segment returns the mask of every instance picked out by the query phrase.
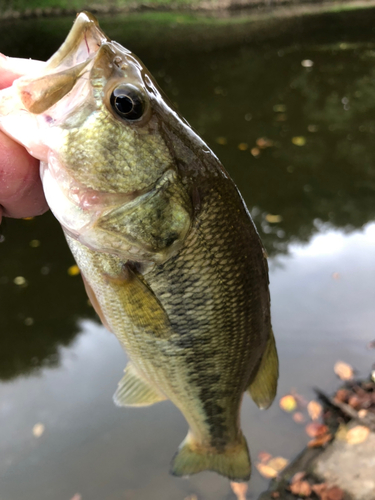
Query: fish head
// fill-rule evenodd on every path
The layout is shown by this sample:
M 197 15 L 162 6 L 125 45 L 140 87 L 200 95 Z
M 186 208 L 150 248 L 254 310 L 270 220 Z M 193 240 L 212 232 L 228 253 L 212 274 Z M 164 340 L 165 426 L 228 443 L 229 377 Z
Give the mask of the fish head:
M 124 212 L 118 209 L 146 196 L 166 174 L 168 183 L 176 172 L 175 162 L 162 131 L 163 124 L 171 120 L 184 123 L 165 101 L 151 75 L 135 55 L 105 35 L 92 14 L 80 13 L 77 18 L 66 40 L 60 48 L 46 63 L 38 74 L 27 75 L 15 81 L 12 87 L 0 93 L 0 126 L 28 149 L 31 154 L 41 160 L 41 175 L 48 204 L 66 232 L 94 249 L 124 254 L 124 246 L 114 237 L 112 244 L 104 243 L 103 238 L 97 236 L 98 221 L 107 216 L 107 237 L 110 232 L 109 219 L 114 226 L 120 225 L 114 214 L 122 217 Z M 185 236 L 190 224 L 190 209 L 185 206 L 179 211 L 172 211 L 180 223 L 179 236 Z

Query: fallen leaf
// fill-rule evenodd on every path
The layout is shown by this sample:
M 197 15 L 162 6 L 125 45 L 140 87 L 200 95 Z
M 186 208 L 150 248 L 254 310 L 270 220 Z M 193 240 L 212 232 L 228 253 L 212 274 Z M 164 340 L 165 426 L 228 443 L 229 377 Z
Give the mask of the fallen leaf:
M 70 266 L 67 271 L 69 276 L 75 276 L 80 274 L 80 270 L 78 266 L 76 265 L 72 265 L 74 266 Z
M 358 417 L 361 418 L 365 418 L 367 416 L 368 412 L 368 410 L 364 409 L 362 409 L 358 411 Z
M 308 424 L 305 428 L 306 432 L 308 436 L 314 438 L 322 436 L 328 433 L 329 430 L 327 426 L 316 422 L 313 422 Z
M 336 439 L 343 441 L 346 441 L 346 437 L 348 432 L 348 429 L 346 425 L 342 423 L 339 426 L 338 430 L 336 431 L 335 438 Z
M 249 147 L 247 143 L 242 143 L 238 144 L 238 149 L 242 151 L 246 151 L 248 148 Z
M 264 477 L 268 479 L 269 478 L 274 478 L 276 477 L 278 473 L 276 470 L 269 466 L 265 464 L 260 463 L 255 465 L 260 474 Z
M 297 403 L 295 398 L 291 395 L 286 395 L 281 398 L 279 404 L 281 408 L 282 409 L 287 412 L 291 412 L 295 411 L 297 407 Z
M 283 220 L 282 216 L 278 215 L 267 214 L 265 218 L 266 218 L 267 222 L 272 223 L 277 223 L 282 221 Z
M 296 473 L 295 473 L 290 482 L 291 484 L 295 484 L 293 483 L 298 482 L 305 478 L 306 474 L 306 472 L 305 471 L 301 471 Z
M 326 493 L 327 499 L 328 500 L 343 500 L 344 498 L 344 493 L 342 489 L 336 486 L 334 486 L 332 487 L 327 489 Z
M 289 463 L 289 461 L 283 457 L 275 457 L 273 458 L 266 464 L 276 470 L 278 472 L 279 472 L 285 468 Z
M 244 483 L 230 482 L 231 486 L 232 489 L 237 498 L 237 500 L 246 500 L 246 495 L 248 488 L 248 484 L 246 483 Z
M 263 463 L 267 463 L 272 457 L 272 455 L 266 452 L 261 452 L 258 454 L 258 458 L 259 462 Z
M 339 402 L 346 402 L 348 399 L 350 395 L 350 392 L 346 389 L 339 389 L 336 393 L 334 399 L 335 400 L 336 400 Z
M 307 408 L 309 414 L 312 420 L 317 420 L 321 417 L 323 410 L 322 405 L 318 402 L 313 400 L 309 402 Z
M 32 248 L 36 248 L 40 246 L 40 241 L 36 239 L 32 239 L 34 240 L 31 240 L 29 244 Z
M 13 279 L 14 284 L 15 284 L 19 286 L 25 286 L 27 284 L 27 280 L 22 276 L 18 276 Z
M 330 434 L 325 434 L 325 435 L 318 437 L 309 441 L 307 445 L 310 448 L 315 448 L 323 446 L 329 442 L 332 438 L 332 435 Z
M 306 421 L 305 417 L 302 412 L 295 412 L 293 415 L 293 420 L 297 423 L 301 424 L 305 422 Z
M 269 139 L 264 137 L 261 137 L 256 140 L 256 144 L 260 149 L 264 149 L 270 147 L 271 147 L 275 144 L 274 143 L 273 141 Z
M 353 368 L 348 364 L 344 362 L 338 361 L 334 366 L 334 371 L 337 376 L 342 380 L 352 380 L 354 375 Z
M 300 146 L 304 146 L 306 143 L 306 138 L 302 136 L 295 136 L 297 137 L 293 137 L 292 140 L 291 140 L 294 145 Z
M 347 443 L 352 444 L 358 444 L 364 442 L 367 438 L 370 432 L 369 428 L 365 427 L 367 426 L 358 425 L 348 431 L 346 435 L 346 439 Z
M 45 428 L 45 427 L 43 424 L 39 423 L 37 424 L 35 424 L 32 431 L 34 436 L 38 438 L 41 437 L 44 432 Z
M 251 154 L 255 157 L 259 156 L 260 154 L 260 149 L 256 147 L 253 147 L 251 150 Z
M 82 500 L 82 496 L 81 495 L 77 493 L 78 494 L 76 494 L 70 499 L 73 500 Z
M 221 145 L 226 145 L 227 143 L 227 139 L 224 137 L 217 137 L 216 140 L 217 143 Z
M 286 111 L 287 109 L 286 105 L 284 104 L 277 104 L 273 106 L 273 111 L 275 112 L 279 112 L 277 113 L 281 112 L 282 113 Z
M 308 68 L 312 67 L 314 64 L 314 62 L 313 61 L 309 59 L 304 59 L 306 60 L 302 60 L 301 63 L 302 66 Z
M 310 484 L 306 481 L 298 481 L 293 484 L 290 485 L 290 491 L 295 495 L 302 497 L 307 497 L 311 495 L 312 491 Z

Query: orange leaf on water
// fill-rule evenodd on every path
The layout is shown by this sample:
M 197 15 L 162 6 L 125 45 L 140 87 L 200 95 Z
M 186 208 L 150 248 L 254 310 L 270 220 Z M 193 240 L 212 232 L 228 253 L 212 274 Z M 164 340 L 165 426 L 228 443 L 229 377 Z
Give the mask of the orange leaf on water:
M 318 420 L 322 414 L 323 410 L 322 405 L 319 403 L 313 400 L 309 402 L 307 408 L 309 414 L 313 421 L 314 420 Z
M 286 395 L 281 398 L 279 404 L 281 408 L 282 409 L 287 412 L 293 412 L 297 407 L 297 403 L 295 398 L 291 395 Z
M 308 436 L 314 438 L 322 436 L 325 434 L 327 434 L 329 430 L 327 426 L 316 422 L 313 422 L 308 424 L 305 428 L 306 432 Z
M 329 442 L 332 438 L 332 435 L 330 434 L 325 434 L 309 441 L 307 445 L 310 448 L 315 448 L 323 446 Z
M 305 422 L 306 421 L 305 417 L 302 412 L 295 412 L 293 415 L 293 419 L 296 423 L 300 423 L 301 424 Z
M 337 376 L 342 380 L 352 380 L 354 375 L 354 372 L 352 367 L 348 364 L 344 362 L 340 361 L 338 361 L 334 366 L 334 371 Z

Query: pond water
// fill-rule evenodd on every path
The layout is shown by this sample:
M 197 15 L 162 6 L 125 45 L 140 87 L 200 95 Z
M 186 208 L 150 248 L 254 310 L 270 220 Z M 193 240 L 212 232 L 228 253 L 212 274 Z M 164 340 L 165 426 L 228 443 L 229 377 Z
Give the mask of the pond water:
M 367 375 L 374 360 L 374 352 L 365 347 L 375 336 L 375 260 L 374 256 L 375 234 L 375 48 L 372 29 L 367 27 L 370 11 L 350 17 L 322 16 L 296 22 L 297 29 L 287 32 L 284 24 L 278 33 L 253 37 L 251 25 L 239 20 L 218 20 L 216 24 L 200 19 L 165 15 L 153 24 L 150 15 L 103 20 L 104 31 L 139 55 L 180 110 L 215 151 L 239 187 L 254 218 L 269 255 L 273 322 L 280 358 L 280 381 L 277 399 L 294 389 L 307 400 L 314 398 L 314 386 L 330 393 L 340 385 L 332 369 L 338 359 L 352 364 L 361 376 Z M 186 422 L 169 401 L 144 409 L 116 408 L 111 399 L 128 359 L 116 339 L 101 326 L 85 295 L 80 277 L 67 272 L 74 263 L 57 222 L 50 213 L 31 220 L 6 220 L 2 228 L 0 252 L 0 500 L 77 500 L 79 494 L 83 500 L 186 500 L 228 500 L 234 498 L 227 481 L 212 473 L 203 473 L 184 481 L 168 475 L 170 459 L 186 434 Z M 241 417 L 254 464 L 260 451 L 292 459 L 308 442 L 304 428 L 278 407 L 277 400 L 268 412 L 260 412 L 246 396 Z M 46 59 L 66 36 L 71 19 L 9 23 L 2 27 L 0 50 L 10 55 Z M 248 495 L 254 500 L 267 484 L 254 467 Z

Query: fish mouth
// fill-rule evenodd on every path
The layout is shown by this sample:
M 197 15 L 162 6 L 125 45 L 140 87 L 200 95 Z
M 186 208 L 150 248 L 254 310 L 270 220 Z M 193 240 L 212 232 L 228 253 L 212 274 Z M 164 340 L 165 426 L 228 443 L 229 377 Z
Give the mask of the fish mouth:
M 100 28 L 98 22 L 94 16 L 87 12 L 82 12 L 77 17 L 66 39 L 57 52 L 47 61 L 42 74 L 38 77 L 20 79 L 17 85 L 21 101 L 26 110 L 34 114 L 41 114 L 59 101 L 72 90 L 78 80 L 88 68 L 102 46 L 111 42 L 111 41 Z

